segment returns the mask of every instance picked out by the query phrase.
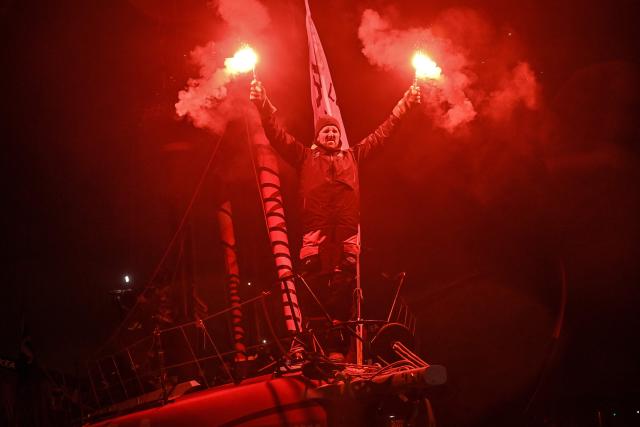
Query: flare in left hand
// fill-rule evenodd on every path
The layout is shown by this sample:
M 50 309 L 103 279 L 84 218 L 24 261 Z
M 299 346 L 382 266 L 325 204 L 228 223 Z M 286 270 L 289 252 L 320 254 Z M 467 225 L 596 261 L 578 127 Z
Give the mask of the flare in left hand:
M 254 50 L 249 46 L 245 45 L 230 58 L 226 58 L 224 64 L 228 73 L 233 75 L 252 71 L 255 79 L 255 66 L 258 61 L 258 57 Z
M 413 55 L 412 64 L 415 69 L 415 79 L 426 79 L 439 80 L 442 75 L 442 70 L 437 65 L 429 56 L 422 52 L 420 50 Z

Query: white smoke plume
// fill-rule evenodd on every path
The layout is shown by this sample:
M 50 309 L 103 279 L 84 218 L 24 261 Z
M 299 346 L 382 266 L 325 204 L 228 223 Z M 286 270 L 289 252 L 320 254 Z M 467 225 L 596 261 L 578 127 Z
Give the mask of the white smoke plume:
M 227 93 L 226 85 L 231 79 L 231 74 L 224 68 L 214 68 L 218 61 L 214 42 L 209 42 L 206 46 L 198 47 L 191 52 L 190 57 L 192 62 L 199 67 L 199 77 L 188 79 L 187 87 L 179 92 L 178 101 L 175 105 L 176 111 L 179 117 L 188 116 L 196 127 L 207 129 L 215 133 L 222 132 L 228 120 L 232 118 L 231 113 L 233 109 L 230 102 L 226 99 Z
M 227 86 L 232 80 L 234 75 L 229 68 L 223 65 L 223 58 L 221 52 L 227 51 L 223 47 L 231 44 L 227 42 L 215 42 L 211 41 L 204 46 L 198 46 L 190 54 L 191 62 L 199 68 L 199 77 L 188 79 L 186 88 L 178 92 L 178 101 L 175 105 L 177 115 L 181 117 L 187 116 L 196 127 L 207 129 L 215 133 L 222 133 L 228 121 L 239 117 L 242 111 L 240 101 L 228 96 Z M 265 28 L 270 21 L 266 8 L 256 0 L 218 0 L 208 3 L 228 25 L 235 36 L 246 36 L 257 33 Z

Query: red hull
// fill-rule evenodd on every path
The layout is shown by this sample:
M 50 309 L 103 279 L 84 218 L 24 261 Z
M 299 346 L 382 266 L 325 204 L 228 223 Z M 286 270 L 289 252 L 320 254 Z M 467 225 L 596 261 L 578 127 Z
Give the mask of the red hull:
M 238 385 L 226 385 L 184 396 L 164 405 L 90 424 L 97 427 L 148 427 L 166 427 L 189 426 L 207 427 L 212 426 L 310 426 L 317 427 L 328 426 L 327 413 L 314 391 L 314 385 L 300 375 L 270 379 L 260 378 Z

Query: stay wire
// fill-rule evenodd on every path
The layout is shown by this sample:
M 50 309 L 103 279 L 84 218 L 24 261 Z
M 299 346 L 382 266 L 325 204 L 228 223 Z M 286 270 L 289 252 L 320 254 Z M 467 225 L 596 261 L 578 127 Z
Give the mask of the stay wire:
M 535 388 L 527 402 L 523 412 L 524 415 L 529 416 L 532 410 L 540 392 L 551 372 L 553 362 L 558 350 L 561 334 L 565 320 L 568 298 L 568 282 L 565 264 L 563 258 L 558 258 L 558 265 L 561 289 L 560 290 L 560 304 L 550 342 L 546 357 L 543 362 Z
M 194 204 L 204 184 L 205 180 L 208 175 L 214 160 L 218 152 L 222 140 L 226 133 L 227 129 L 226 127 L 218 138 L 207 163 L 203 171 L 179 224 L 168 245 L 141 293 L 142 296 L 151 288 L 165 262 L 182 231 L 191 212 Z M 120 323 L 112 334 L 102 346 L 94 353 L 94 357 L 100 354 L 111 342 L 115 340 L 120 333 L 124 325 L 128 323 L 135 312 L 140 303 L 141 299 L 138 298 L 125 317 Z

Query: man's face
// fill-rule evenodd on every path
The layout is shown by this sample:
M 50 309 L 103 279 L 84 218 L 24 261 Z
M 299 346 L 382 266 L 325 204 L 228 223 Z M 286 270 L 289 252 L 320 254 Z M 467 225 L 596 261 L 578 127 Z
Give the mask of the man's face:
M 326 149 L 331 150 L 337 150 L 341 148 L 340 139 L 340 131 L 336 126 L 332 125 L 329 125 L 322 127 L 317 137 L 316 143 Z

